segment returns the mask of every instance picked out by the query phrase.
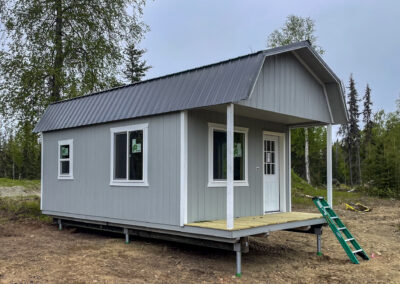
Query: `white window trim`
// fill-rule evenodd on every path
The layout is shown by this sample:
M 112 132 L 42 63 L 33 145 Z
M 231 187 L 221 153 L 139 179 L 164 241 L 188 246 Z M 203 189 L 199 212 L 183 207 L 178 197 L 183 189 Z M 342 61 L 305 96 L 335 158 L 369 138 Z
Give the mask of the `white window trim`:
M 125 126 L 120 127 L 110 128 L 111 145 L 110 154 L 110 186 L 131 186 L 129 187 L 136 186 L 134 187 L 143 186 L 149 186 L 148 181 L 148 123 L 144 124 L 141 124 Z M 114 179 L 114 139 L 115 133 L 137 131 L 142 129 L 143 133 L 143 180 L 118 180 Z M 129 159 L 127 159 L 127 177 L 128 179 L 128 174 L 129 166 L 128 168 Z M 129 145 L 128 140 L 130 135 L 127 135 L 127 145 Z
M 58 152 L 57 150 L 58 156 L 57 160 L 58 162 L 58 179 L 63 180 L 72 180 L 73 178 L 73 139 L 67 139 L 65 140 L 59 140 L 58 143 Z M 60 147 L 63 145 L 69 145 L 69 158 L 67 159 L 62 159 L 60 155 Z M 69 170 L 70 168 L 69 174 L 61 174 L 61 169 L 60 165 L 61 161 L 69 161 L 70 163 Z
M 213 123 L 208 123 L 208 128 L 209 126 L 208 133 L 208 187 L 227 187 L 227 182 L 222 180 L 214 180 L 213 177 L 213 134 L 214 130 L 226 131 L 226 125 Z M 238 127 L 234 127 L 234 132 L 241 133 L 245 134 L 245 180 L 234 180 L 234 186 L 241 187 L 249 187 L 248 176 L 248 128 Z

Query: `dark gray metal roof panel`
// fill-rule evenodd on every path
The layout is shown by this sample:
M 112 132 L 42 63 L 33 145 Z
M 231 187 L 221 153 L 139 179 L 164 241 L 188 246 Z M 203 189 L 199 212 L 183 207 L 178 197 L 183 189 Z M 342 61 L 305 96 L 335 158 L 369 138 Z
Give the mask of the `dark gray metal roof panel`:
M 56 103 L 49 106 L 34 131 L 41 132 L 82 126 L 157 114 L 231 102 L 237 102 L 244 99 L 248 96 L 264 56 L 260 52 L 251 55 L 209 66 L 156 79 L 145 81 L 135 84 L 113 89 L 98 93 Z
M 102 123 L 158 114 L 195 108 L 241 101 L 247 99 L 250 94 L 266 56 L 270 56 L 294 50 L 311 49 L 309 42 L 301 42 L 271 49 L 193 69 L 116 88 L 51 104 L 47 109 L 35 128 L 33 132 L 43 132 Z

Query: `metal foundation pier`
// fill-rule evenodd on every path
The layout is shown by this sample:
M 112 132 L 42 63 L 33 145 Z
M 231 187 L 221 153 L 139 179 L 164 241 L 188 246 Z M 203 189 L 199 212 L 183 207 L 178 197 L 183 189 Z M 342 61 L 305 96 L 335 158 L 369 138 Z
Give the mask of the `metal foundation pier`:
M 241 278 L 242 272 L 242 253 L 249 253 L 249 236 L 231 239 L 203 235 L 191 234 L 179 234 L 176 232 L 157 230 L 145 230 L 123 226 L 107 225 L 101 223 L 85 222 L 74 220 L 55 218 L 54 221 L 58 224 L 60 231 L 64 226 L 77 227 L 99 230 L 122 234 L 125 236 L 125 243 L 129 245 L 131 236 L 136 236 L 146 238 L 158 239 L 175 242 L 199 246 L 219 249 L 236 252 L 236 276 Z M 315 225 L 286 230 L 289 231 L 302 233 L 315 234 L 317 237 L 317 254 L 321 256 L 321 243 L 322 225 Z M 261 235 L 268 235 L 267 232 Z

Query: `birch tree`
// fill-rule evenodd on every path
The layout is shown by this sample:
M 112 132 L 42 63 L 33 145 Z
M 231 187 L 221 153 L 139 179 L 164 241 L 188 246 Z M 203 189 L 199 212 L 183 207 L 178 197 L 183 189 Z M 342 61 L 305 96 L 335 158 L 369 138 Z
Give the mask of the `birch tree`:
M 297 16 L 293 15 L 289 15 L 283 27 L 272 32 L 268 37 L 268 47 L 272 48 L 297 42 L 302 41 L 308 40 L 312 46 L 318 53 L 322 55 L 324 51 L 321 47 L 316 44 L 317 38 L 315 35 L 315 24 L 314 20 L 309 17 L 304 18 Z M 309 149 L 309 132 L 306 127 L 304 131 L 305 141 L 304 157 L 305 165 L 305 176 L 308 183 L 311 184 L 310 168 Z

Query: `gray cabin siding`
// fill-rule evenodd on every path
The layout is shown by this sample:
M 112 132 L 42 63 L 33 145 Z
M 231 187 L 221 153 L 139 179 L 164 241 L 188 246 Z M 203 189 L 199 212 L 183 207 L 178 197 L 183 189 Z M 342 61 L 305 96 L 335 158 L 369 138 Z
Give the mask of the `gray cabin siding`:
M 208 122 L 215 123 L 226 124 L 226 114 L 208 111 L 195 110 L 189 112 L 188 119 L 188 218 L 188 222 L 221 219 L 226 219 L 226 187 L 208 187 Z M 235 116 L 235 126 L 248 128 L 248 144 L 249 158 L 248 163 L 249 187 L 235 187 L 234 192 L 234 217 L 261 215 L 263 214 L 262 155 L 262 147 L 263 131 L 287 132 L 287 127 L 282 125 L 265 121 L 242 117 Z
M 301 63 L 291 53 L 287 53 L 266 58 L 253 90 L 248 100 L 241 101 L 239 104 L 247 106 L 275 112 L 329 123 L 331 122 L 329 111 L 325 95 L 322 87 L 319 83 Z
M 180 117 L 178 112 L 164 115 L 71 129 L 59 131 L 43 133 L 43 160 L 43 211 L 62 216 L 63 212 L 81 216 L 109 218 L 172 225 L 179 225 L 179 209 L 180 187 L 179 180 L 180 158 Z M 148 187 L 128 187 L 110 186 L 110 128 L 142 123 L 148 123 Z M 58 140 L 73 139 L 73 170 L 74 180 L 58 180 L 57 170 Z

